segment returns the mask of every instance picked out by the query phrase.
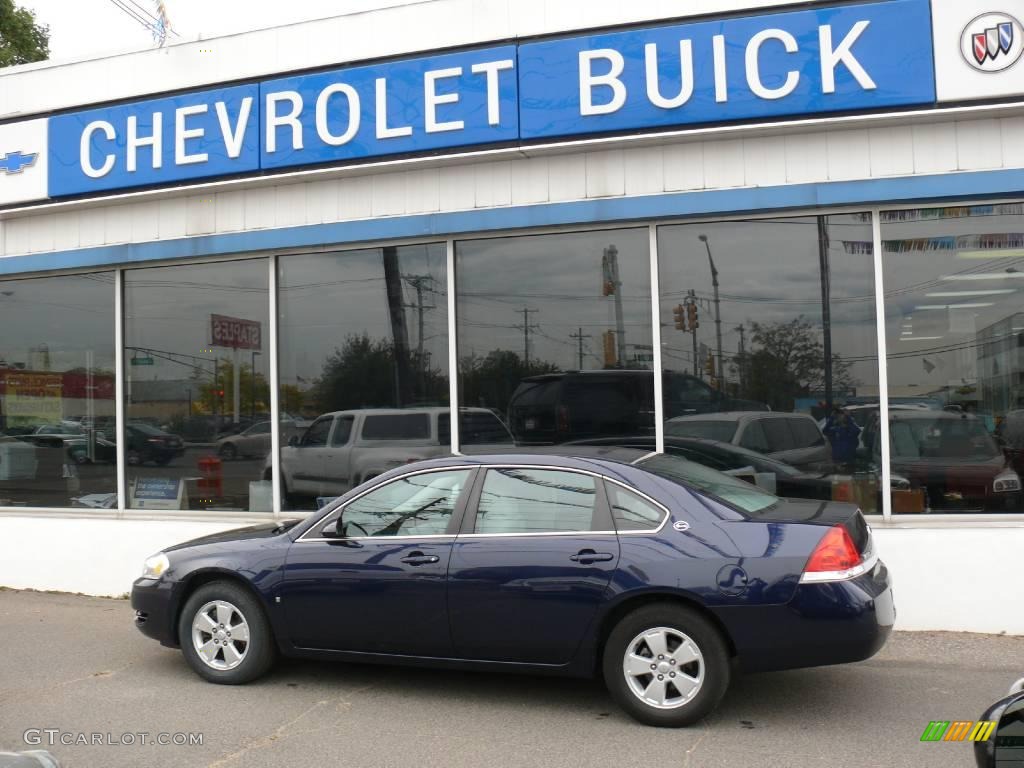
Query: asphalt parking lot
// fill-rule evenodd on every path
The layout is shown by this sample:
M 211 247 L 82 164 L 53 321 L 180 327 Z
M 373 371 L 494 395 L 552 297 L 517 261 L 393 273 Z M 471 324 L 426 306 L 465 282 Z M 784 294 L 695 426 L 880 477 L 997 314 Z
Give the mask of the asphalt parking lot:
M 974 719 L 1024 672 L 1024 638 L 938 633 L 898 633 L 875 659 L 856 665 L 738 678 L 718 711 L 698 728 L 665 730 L 640 726 L 619 713 L 599 684 L 586 681 L 329 664 L 283 663 L 266 679 L 245 687 L 218 687 L 200 681 L 179 655 L 137 634 L 128 601 L 0 590 L 0 751 L 48 748 L 68 768 L 272 768 L 327 765 L 356 768 L 550 766 L 817 766 L 863 768 L 870 766 L 971 766 L 974 762 L 968 745 L 918 742 L 929 719 Z M 202 745 L 46 745 L 26 745 L 24 735 L 27 729 L 57 729 L 70 735 L 96 733 L 120 739 L 123 734 L 202 733 Z

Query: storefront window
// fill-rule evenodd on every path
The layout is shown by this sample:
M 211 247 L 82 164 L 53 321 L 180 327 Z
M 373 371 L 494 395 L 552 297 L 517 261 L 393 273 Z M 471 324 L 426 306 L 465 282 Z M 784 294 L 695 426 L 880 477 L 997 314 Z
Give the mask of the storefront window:
M 282 413 L 282 488 L 284 509 L 304 509 L 341 494 L 360 483 L 404 463 L 450 453 L 446 249 L 443 243 L 280 257 L 278 267 L 280 405 Z
M 469 452 L 506 448 L 513 439 L 520 445 L 533 445 L 630 440 L 654 446 L 653 364 L 649 244 L 647 228 L 478 240 L 456 243 L 460 396 L 463 409 L 487 428 L 462 431 L 462 450 Z M 505 431 L 492 426 L 494 417 L 504 423 Z
M 0 282 L 0 507 L 68 507 L 102 509 L 117 509 L 115 424 L 114 273 L 106 272 L 78 276 L 52 277 Z
M 267 328 L 269 300 L 267 260 L 247 260 L 128 270 L 124 274 L 125 453 L 129 508 L 158 510 L 201 509 L 266 513 L 272 510 L 270 485 L 263 477 L 270 450 L 270 402 L 267 375 L 269 361 Z
M 659 244 L 666 451 L 735 475 L 781 496 L 854 501 L 868 514 L 881 514 L 878 461 L 871 451 L 872 437 L 878 433 L 879 399 L 871 220 L 868 214 L 720 222 L 660 227 Z
M 1024 470 L 1024 292 L 1024 204 L 1012 204 L 902 210 L 882 213 L 883 265 L 886 300 L 892 500 L 893 514 L 1022 512 L 1021 475 Z M 881 451 L 877 441 L 873 448 L 876 457 Z

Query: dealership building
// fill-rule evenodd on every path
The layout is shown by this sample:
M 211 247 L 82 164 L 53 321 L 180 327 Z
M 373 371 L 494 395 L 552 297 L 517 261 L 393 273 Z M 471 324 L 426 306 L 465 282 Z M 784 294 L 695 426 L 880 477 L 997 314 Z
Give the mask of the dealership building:
M 895 579 L 899 629 L 1024 633 L 1024 599 L 1016 591 L 1024 531 L 1024 0 L 877 0 L 873 2 L 426 0 L 383 9 L 84 61 L 44 62 L 0 70 L 0 586 L 118 595 L 128 591 L 144 556 L 197 535 L 298 513 L 386 469 L 426 456 L 522 444 L 624 439 L 672 454 L 712 440 L 739 465 L 722 467 L 772 489 L 823 475 L 835 499 L 859 502 Z M 742 460 L 743 450 L 780 463 L 776 474 Z

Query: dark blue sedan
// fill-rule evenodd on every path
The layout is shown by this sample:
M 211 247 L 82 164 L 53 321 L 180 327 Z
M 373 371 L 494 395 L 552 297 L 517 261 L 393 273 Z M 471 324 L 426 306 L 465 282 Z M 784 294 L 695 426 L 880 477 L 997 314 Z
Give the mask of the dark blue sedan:
M 212 683 L 245 684 L 268 671 L 277 653 L 294 657 L 603 677 L 615 700 L 636 719 L 655 726 L 682 726 L 709 714 L 725 693 L 733 670 L 774 670 L 858 661 L 873 656 L 885 642 L 896 616 L 888 572 L 873 550 L 870 530 L 856 506 L 829 502 L 782 500 L 751 485 L 677 457 L 611 447 L 578 449 L 573 455 L 510 455 L 444 458 L 409 465 L 372 479 L 304 520 L 273 523 L 211 536 L 171 548 L 149 559 L 131 594 L 138 629 L 167 646 L 180 646 L 192 669 Z

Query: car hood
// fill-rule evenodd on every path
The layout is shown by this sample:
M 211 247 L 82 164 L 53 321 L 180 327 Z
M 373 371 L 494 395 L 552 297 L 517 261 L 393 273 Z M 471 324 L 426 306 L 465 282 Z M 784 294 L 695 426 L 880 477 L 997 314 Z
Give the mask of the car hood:
M 968 476 L 975 477 L 988 476 L 997 474 L 1007 466 L 1006 458 L 1000 454 L 991 458 L 981 459 L 942 457 L 903 459 L 896 457 L 892 459 L 893 470 L 899 474 L 946 471 L 956 476 L 964 477 Z
M 164 549 L 164 553 L 204 545 L 244 541 L 249 540 L 273 538 L 282 534 L 301 521 L 301 517 L 287 520 L 269 522 L 247 527 L 229 530 L 184 542 Z

